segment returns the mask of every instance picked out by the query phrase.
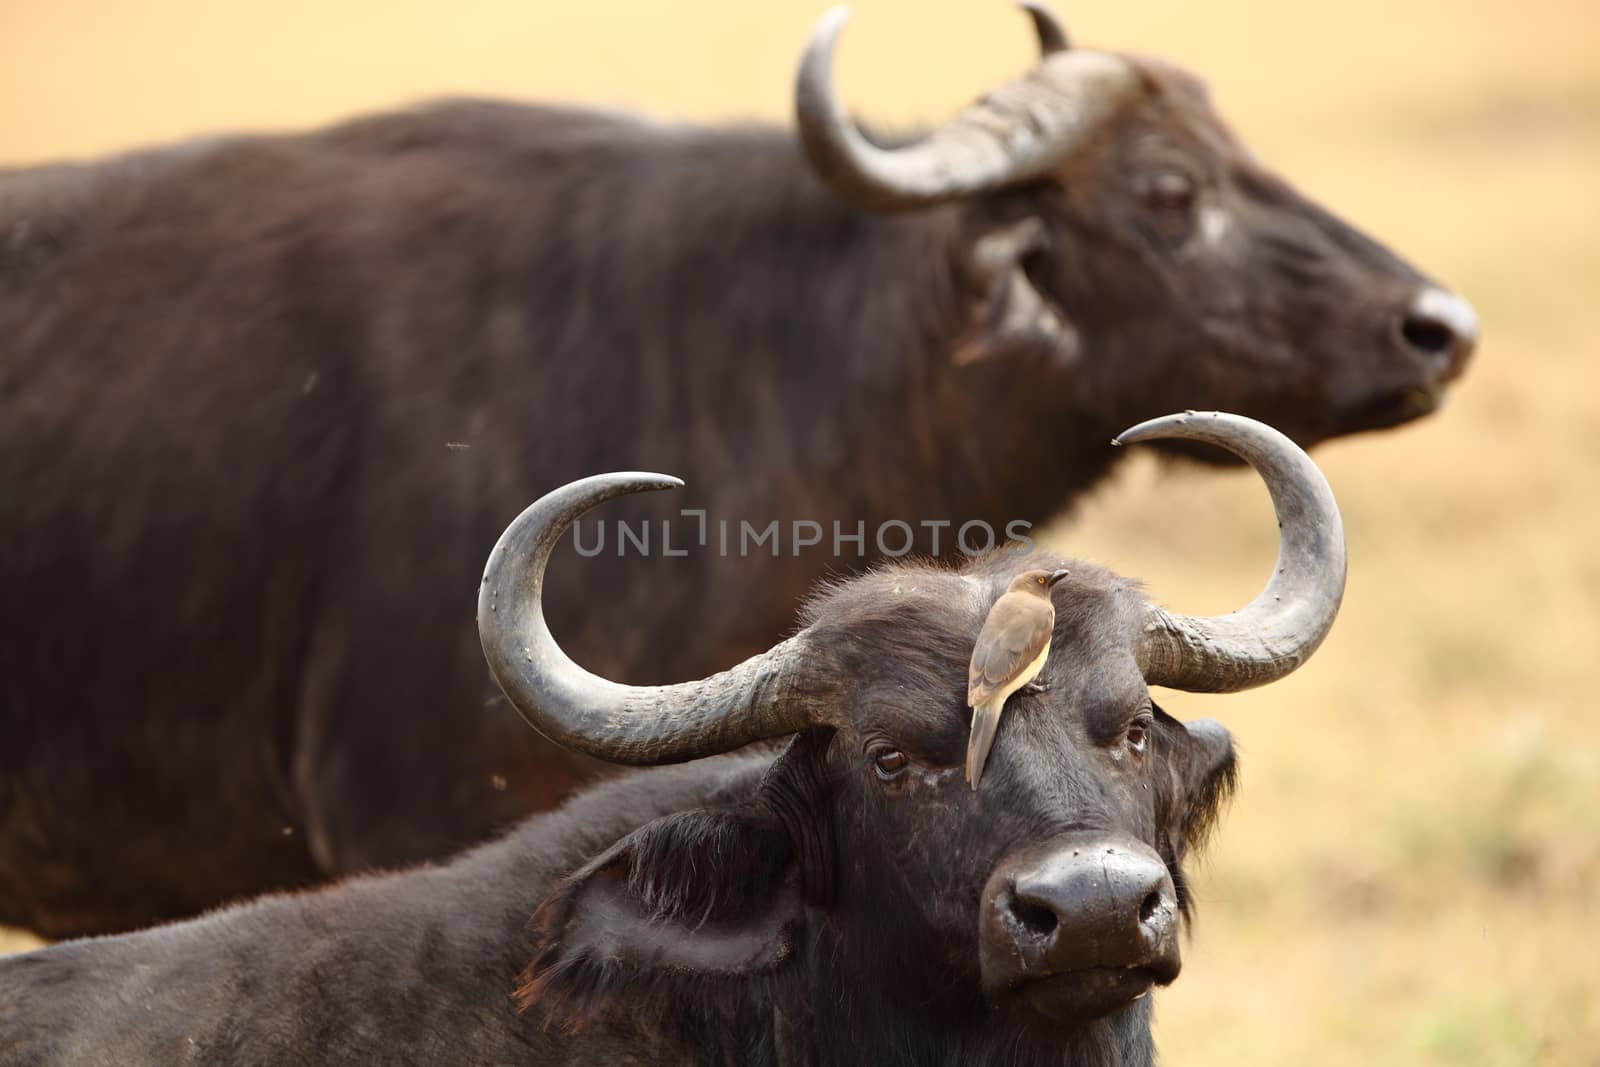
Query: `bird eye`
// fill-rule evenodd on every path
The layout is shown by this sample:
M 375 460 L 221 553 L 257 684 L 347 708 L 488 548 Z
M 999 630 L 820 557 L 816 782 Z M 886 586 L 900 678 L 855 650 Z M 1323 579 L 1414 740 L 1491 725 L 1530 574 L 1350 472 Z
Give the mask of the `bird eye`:
M 1036 579 L 1037 584 L 1043 585 L 1046 584 L 1046 579 L 1042 577 Z
M 1186 174 L 1171 170 L 1160 172 L 1151 180 L 1146 190 L 1146 196 L 1151 206 L 1165 211 L 1186 212 L 1193 207 L 1197 193 L 1196 182 Z
M 888 781 L 897 777 L 904 771 L 908 764 L 908 760 L 904 753 L 895 749 L 884 748 L 876 751 L 872 756 L 874 770 L 880 780 Z
M 1127 749 L 1137 755 L 1142 755 L 1146 748 L 1150 731 L 1154 725 L 1151 715 L 1145 714 L 1134 719 L 1127 729 L 1125 741 Z

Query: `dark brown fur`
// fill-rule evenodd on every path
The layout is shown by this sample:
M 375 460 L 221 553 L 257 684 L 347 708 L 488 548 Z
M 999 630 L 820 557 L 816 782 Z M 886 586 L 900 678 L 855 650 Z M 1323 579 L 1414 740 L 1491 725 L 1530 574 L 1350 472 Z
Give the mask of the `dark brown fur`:
M 449 1062 L 512 1064 L 1052 1064 L 1076 1067 L 1149 1067 L 1153 1060 L 1148 999 L 1090 1020 L 1036 1014 L 1019 991 L 982 989 L 977 959 L 979 894 L 991 872 L 1017 854 L 1084 831 L 1122 835 L 1158 851 L 1175 874 L 1219 811 L 1234 777 L 1231 742 L 1215 722 L 1183 724 L 1157 711 L 1150 746 L 1138 757 L 1124 747 L 1126 727 L 1150 706 L 1131 651 L 1143 616 L 1136 586 L 1087 564 L 1055 589 L 1059 613 L 1043 691 L 1013 698 L 978 793 L 963 781 L 966 656 L 988 607 L 1017 569 L 1060 563 L 1053 557 L 1004 553 L 958 572 L 897 565 L 836 588 L 812 604 L 816 676 L 837 686 L 841 725 L 799 733 L 782 753 L 745 754 L 619 777 L 445 866 L 358 880 L 317 892 L 275 897 L 145 933 L 75 942 L 0 961 L 0 1066 L 147 1067 L 186 1060 L 271 1066 L 320 1062 L 391 1067 Z M 901 747 L 910 762 L 894 781 L 876 775 L 870 753 L 885 743 Z
M 757 127 L 711 130 L 577 110 L 462 101 L 361 120 L 312 134 L 217 139 L 100 162 L 0 173 L 0 757 L 0 921 L 53 936 L 115 930 L 354 870 L 443 856 L 554 802 L 595 767 L 537 744 L 487 681 L 472 622 L 477 570 L 499 530 L 538 492 L 596 471 L 643 467 L 686 476 L 690 489 L 676 498 L 615 505 L 604 519 L 663 519 L 691 506 L 735 523 L 934 521 L 1039 522 L 1057 514 L 1110 467 L 1109 436 L 1138 419 L 1189 405 L 1265 417 L 1305 442 L 1401 420 L 1456 369 L 1405 345 L 1396 320 L 1423 278 L 1261 170 L 1223 128 L 1188 75 L 1147 61 L 1148 91 L 1054 180 L 911 215 L 875 216 L 843 205 L 809 173 L 790 132 Z M 548 596 L 555 633 L 587 666 L 627 681 L 677 680 L 726 666 L 779 635 L 812 579 L 866 562 L 822 548 L 781 556 L 663 558 L 656 526 L 654 559 L 564 559 Z M 1016 265 L 1078 339 L 1069 351 L 1007 319 L 1014 296 L 973 255 L 977 240 L 1032 218 L 1044 242 Z M 1195 213 L 1150 201 L 1151 174 L 1184 167 L 1231 223 L 1226 242 L 1203 241 Z

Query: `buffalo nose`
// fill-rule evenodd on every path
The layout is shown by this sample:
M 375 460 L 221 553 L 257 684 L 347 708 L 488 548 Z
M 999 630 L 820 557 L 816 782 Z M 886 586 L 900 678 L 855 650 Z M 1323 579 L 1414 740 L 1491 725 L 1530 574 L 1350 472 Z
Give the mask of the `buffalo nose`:
M 1408 348 L 1420 354 L 1436 366 L 1443 380 L 1454 378 L 1462 372 L 1478 341 L 1478 319 L 1471 305 L 1461 297 L 1444 290 L 1430 287 L 1417 296 L 1403 315 L 1400 327 L 1401 338 Z
M 992 900 L 994 928 L 984 931 L 998 942 L 998 950 L 987 962 L 991 978 L 1012 986 L 1039 978 L 1098 969 L 1142 970 L 1151 981 L 1165 983 L 1176 977 L 1180 964 L 1178 941 L 1179 916 L 1175 888 L 1165 863 L 1151 850 L 1132 839 L 1099 837 L 1070 843 L 1019 864 L 1006 873 Z

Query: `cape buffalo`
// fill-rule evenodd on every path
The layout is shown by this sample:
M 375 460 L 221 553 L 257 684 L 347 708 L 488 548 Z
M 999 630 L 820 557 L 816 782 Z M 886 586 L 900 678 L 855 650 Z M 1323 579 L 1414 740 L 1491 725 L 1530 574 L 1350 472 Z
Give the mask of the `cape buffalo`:
M 1271 489 L 1282 530 L 1278 569 L 1264 593 L 1239 613 L 1195 619 L 1149 606 L 1135 583 L 1082 563 L 1051 591 L 1058 612 L 1042 691 L 1014 696 L 976 793 L 964 781 L 967 661 L 986 611 L 1019 570 L 1063 564 L 1047 554 L 1002 551 L 957 571 L 930 565 L 891 565 L 817 595 L 801 632 L 724 673 L 689 683 L 637 689 L 595 677 L 566 657 L 543 622 L 543 569 L 574 517 L 608 497 L 677 483 L 659 475 L 605 475 L 565 486 L 525 511 L 491 555 L 478 604 L 483 647 L 510 700 L 551 738 L 611 761 L 654 764 L 716 754 L 755 740 L 794 735 L 784 752 L 723 757 L 610 782 L 449 864 L 255 903 L 154 931 L 67 944 L 0 961 L 0 1064 L 138 1067 L 183 1062 L 269 1065 L 532 1064 L 1152 1064 L 1149 991 L 1179 974 L 1185 856 L 1199 844 L 1234 782 L 1232 740 L 1215 721 L 1178 722 L 1153 704 L 1148 685 L 1222 692 L 1273 681 L 1305 661 L 1329 629 L 1344 586 L 1344 547 L 1336 506 L 1316 467 L 1284 437 L 1248 419 L 1164 419 L 1129 432 L 1128 440 L 1174 435 L 1224 444 L 1259 468 Z
M 109 931 L 363 868 L 441 857 L 554 802 L 596 765 L 528 741 L 485 675 L 464 594 L 476 560 L 532 491 L 598 470 L 662 466 L 689 478 L 692 497 L 618 505 L 633 530 L 647 517 L 661 557 L 661 521 L 690 506 L 712 523 L 815 522 L 827 540 L 813 549 L 703 545 L 680 519 L 672 558 L 644 559 L 614 537 L 600 559 L 568 560 L 549 595 L 557 631 L 589 665 L 629 682 L 664 682 L 727 666 L 781 636 L 811 581 L 865 565 L 894 521 L 948 556 L 964 521 L 997 532 L 1048 519 L 1108 470 L 1114 429 L 1165 410 L 1204 405 L 1269 418 L 1300 443 L 1400 423 L 1431 409 L 1474 345 L 1468 306 L 1274 177 L 1223 127 L 1196 78 L 1157 60 L 1065 47 L 1061 29 L 1036 10 L 1046 55 L 1030 70 L 919 140 L 869 139 L 846 119 L 829 81 L 839 14 L 817 29 L 797 78 L 798 132 L 758 126 L 706 129 L 580 109 L 454 102 L 291 136 L 237 137 L 0 175 L 0 897 L 0 921 L 54 936 Z

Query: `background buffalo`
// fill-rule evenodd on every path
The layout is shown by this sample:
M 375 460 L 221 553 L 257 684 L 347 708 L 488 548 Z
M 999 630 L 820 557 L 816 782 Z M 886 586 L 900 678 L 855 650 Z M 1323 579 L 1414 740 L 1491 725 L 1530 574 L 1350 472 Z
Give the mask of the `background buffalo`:
M 1600 1040 L 1593 966 L 1572 948 L 1592 930 L 1600 832 L 1592 803 L 1600 726 L 1589 710 L 1600 562 L 1592 488 L 1600 398 L 1591 355 L 1600 342 L 1589 306 L 1599 230 L 1588 181 L 1599 165 L 1594 12 L 1588 4 L 1489 2 L 1465 17 L 1456 5 L 1356 2 L 1295 8 L 1249 0 L 1199 6 L 1174 2 L 1063 8 L 1081 41 L 1135 44 L 1206 73 L 1221 105 L 1262 156 L 1474 297 L 1494 343 L 1447 415 L 1392 440 L 1355 441 L 1318 452 L 1345 505 L 1355 566 L 1342 624 L 1314 666 L 1268 693 L 1230 698 L 1226 712 L 1244 751 L 1248 803 L 1239 805 L 1196 889 L 1207 912 L 1181 982 L 1162 1001 L 1163 1043 L 1199 1065 L 1278 1059 L 1315 1065 L 1375 1058 L 1427 1063 L 1586 1062 Z M 180 2 L 98 9 L 89 33 L 80 6 L 41 6 L 0 34 L 0 88 L 17 106 L 0 109 L 0 144 L 13 162 L 102 151 L 239 125 L 297 127 L 425 95 L 457 91 L 621 101 L 667 115 L 745 115 L 786 116 L 793 51 L 818 11 L 815 3 L 522 7 L 466 1 L 448 6 L 280 3 L 237 22 Z M 1064 551 L 1110 559 L 1194 608 L 1226 608 L 1271 558 L 1256 488 L 1244 479 L 1161 478 L 1143 462 L 1078 517 Z M 878 118 L 924 120 L 944 115 L 1026 63 L 1034 47 L 1025 25 L 984 2 L 929 18 L 924 5 L 886 2 L 861 10 L 840 57 L 845 96 Z M 1157 493 L 1185 521 L 1165 523 L 1151 506 Z M 569 40 L 604 42 L 579 55 Z
M 119 930 L 274 887 L 447 856 L 559 798 L 586 770 L 523 732 L 489 684 L 461 601 L 484 545 L 535 488 L 607 469 L 669 467 L 694 486 L 682 503 L 629 502 L 601 517 L 630 519 L 637 542 L 591 530 L 590 552 L 551 577 L 552 624 L 585 663 L 632 682 L 661 681 L 723 669 L 781 635 L 810 584 L 884 554 L 982 552 L 1011 530 L 1057 516 L 1112 467 L 1116 430 L 1164 411 L 1203 406 L 1266 419 L 1303 444 L 1400 424 L 1436 409 L 1473 354 L 1478 329 L 1471 305 L 1287 183 L 1229 130 L 1196 76 L 1157 59 L 1072 47 L 1051 15 L 1035 8 L 1041 57 L 954 116 L 889 147 L 869 142 L 843 108 L 831 73 L 843 9 L 821 18 L 798 65 L 796 127 L 675 125 L 589 109 L 467 101 L 381 114 L 298 136 L 221 138 L 0 176 L 0 339 L 0 478 L 21 506 L 0 516 L 17 549 L 0 558 L 0 668 L 11 694 L 0 720 L 18 740 L 1 765 L 15 789 L 1 831 L 0 918 L 52 936 Z M 681 520 L 670 550 L 665 524 L 685 505 L 702 508 L 707 530 Z

